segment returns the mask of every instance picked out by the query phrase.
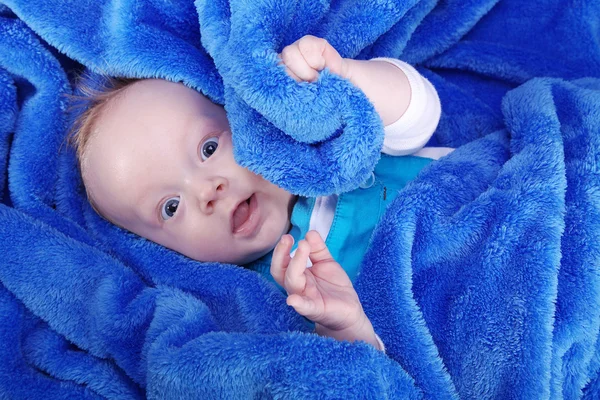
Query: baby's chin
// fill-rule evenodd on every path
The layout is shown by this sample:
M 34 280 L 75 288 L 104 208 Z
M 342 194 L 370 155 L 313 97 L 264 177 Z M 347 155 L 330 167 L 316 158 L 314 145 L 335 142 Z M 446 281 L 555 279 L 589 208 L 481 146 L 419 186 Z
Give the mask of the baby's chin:
M 200 254 L 183 254 L 191 258 L 201 262 L 215 262 L 239 265 L 246 265 L 258 260 L 272 251 L 276 246 L 283 235 L 289 232 L 291 228 L 291 224 L 289 220 L 281 223 L 264 226 L 260 233 L 248 247 L 248 243 L 244 244 L 234 242 L 225 248 L 215 254 L 213 253 L 210 260 Z
M 289 229 L 286 228 L 286 231 L 281 233 L 278 232 L 276 235 L 269 235 L 271 236 L 265 244 L 259 248 L 251 252 L 242 255 L 235 260 L 235 261 L 230 263 L 241 265 L 246 265 L 258 260 L 266 255 L 272 251 L 276 246 L 280 239 Z
M 238 265 L 244 265 L 249 264 L 259 259 L 269 253 L 277 245 L 278 240 L 266 246 L 261 246 L 252 250 L 235 252 L 235 250 L 230 247 L 222 252 L 213 253 L 209 256 L 196 252 L 186 252 L 181 249 L 171 248 L 174 250 L 187 257 L 200 262 L 213 263 L 233 264 Z
M 277 243 L 276 241 L 273 245 L 265 249 L 251 253 L 252 254 L 246 254 L 237 259 L 233 264 L 242 265 L 246 265 L 258 260 L 270 252 L 274 249 Z

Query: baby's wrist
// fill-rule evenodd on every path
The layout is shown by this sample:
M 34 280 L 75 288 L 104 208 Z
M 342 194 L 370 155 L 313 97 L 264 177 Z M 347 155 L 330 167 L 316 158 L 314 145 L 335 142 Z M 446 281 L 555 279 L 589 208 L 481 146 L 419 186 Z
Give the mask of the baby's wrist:
M 353 325 L 342 329 L 330 328 L 320 323 L 315 323 L 315 332 L 321 336 L 331 337 L 340 341 L 348 341 L 352 342 L 357 341 L 363 341 L 368 343 L 379 349 L 380 345 L 374 330 L 370 321 L 364 312 L 361 318 Z
M 402 69 L 389 62 L 380 60 L 360 60 L 344 59 L 347 71 L 346 78 L 364 93 L 374 106 L 382 121 L 384 126 L 388 126 L 398 120 L 406 111 L 410 103 L 412 93 L 410 83 L 407 76 Z
M 344 78 L 347 79 L 355 85 L 356 85 L 356 82 L 354 82 L 355 75 L 356 65 L 361 62 L 360 60 L 356 60 L 347 58 L 343 58 L 342 64 L 342 68 L 343 74 L 340 75 Z
M 355 85 L 364 90 L 363 87 L 367 81 L 365 79 L 371 80 L 373 72 L 377 72 L 378 64 L 382 63 L 381 61 L 363 60 L 359 60 L 347 58 L 344 58 L 342 62 L 342 69 L 344 73 L 341 75 Z

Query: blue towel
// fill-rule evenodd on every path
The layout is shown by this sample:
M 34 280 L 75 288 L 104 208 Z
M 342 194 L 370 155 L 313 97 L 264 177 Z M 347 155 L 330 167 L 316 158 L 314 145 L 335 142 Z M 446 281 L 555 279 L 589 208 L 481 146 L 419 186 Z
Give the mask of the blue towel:
M 600 4 L 596 1 L 436 0 L 319 0 L 172 0 L 0 0 L 0 307 L 0 399 L 135 398 L 260 398 L 545 399 L 600 398 L 600 157 Z M 430 144 L 457 147 L 452 154 L 429 165 L 399 194 L 376 229 L 355 285 L 364 307 L 387 348 L 385 355 L 364 343 L 346 343 L 313 335 L 310 324 L 286 306 L 284 294 L 257 273 L 238 266 L 195 262 L 107 223 L 87 203 L 72 150 L 66 144 L 73 73 L 84 69 L 123 77 L 162 78 L 186 83 L 226 107 L 231 124 L 237 162 L 292 192 L 309 196 L 342 192 L 356 187 L 374 168 L 382 141 L 382 125 L 364 94 L 326 70 L 316 83 L 295 83 L 277 63 L 277 52 L 306 33 L 327 38 L 344 57 L 364 59 L 380 56 L 396 57 L 412 63 L 436 86 L 442 102 L 443 116 Z

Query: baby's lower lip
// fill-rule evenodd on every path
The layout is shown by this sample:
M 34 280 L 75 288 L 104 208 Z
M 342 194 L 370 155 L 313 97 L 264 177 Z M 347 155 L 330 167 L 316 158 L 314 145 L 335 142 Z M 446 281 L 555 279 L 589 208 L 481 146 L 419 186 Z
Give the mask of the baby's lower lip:
M 252 236 L 255 232 L 259 224 L 260 218 L 260 209 L 258 208 L 258 204 L 257 199 L 254 193 L 250 198 L 249 205 L 249 210 L 247 219 L 239 226 L 233 230 L 233 234 L 239 237 L 247 237 Z

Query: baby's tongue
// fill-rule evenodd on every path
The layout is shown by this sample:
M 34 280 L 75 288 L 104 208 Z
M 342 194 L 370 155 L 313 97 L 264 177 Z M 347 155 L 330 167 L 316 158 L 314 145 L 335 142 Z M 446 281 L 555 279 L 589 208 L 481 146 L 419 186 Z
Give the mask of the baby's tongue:
M 233 229 L 234 231 L 238 229 L 247 219 L 249 215 L 249 206 L 247 202 L 242 202 L 235 211 L 233 217 Z

